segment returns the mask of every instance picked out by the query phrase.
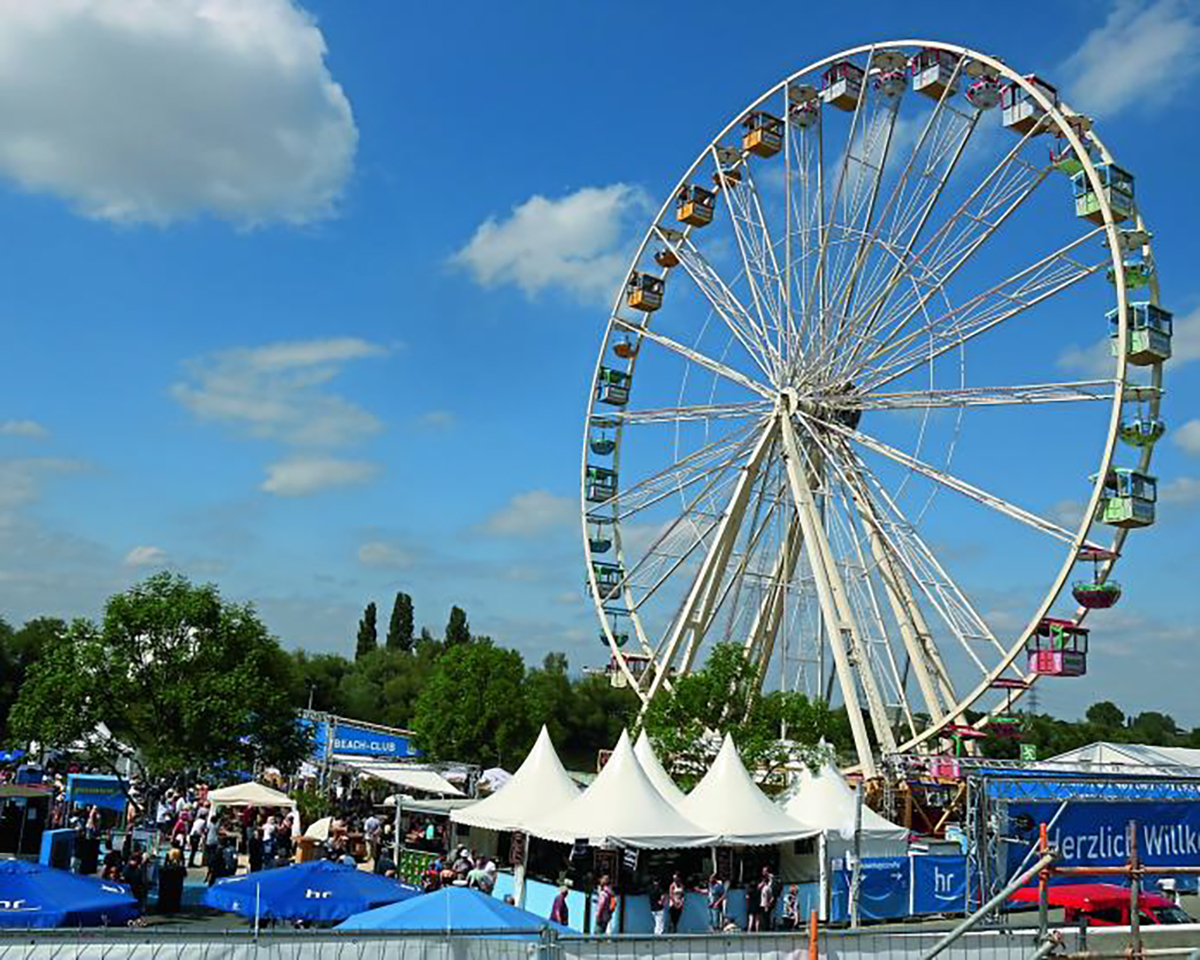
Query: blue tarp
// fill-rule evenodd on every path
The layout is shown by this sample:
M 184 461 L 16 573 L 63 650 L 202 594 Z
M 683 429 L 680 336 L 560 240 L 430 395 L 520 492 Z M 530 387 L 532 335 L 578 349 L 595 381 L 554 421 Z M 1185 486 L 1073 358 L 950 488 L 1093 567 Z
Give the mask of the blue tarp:
M 125 885 L 78 875 L 39 864 L 15 860 L 0 860 L 0 927 L 16 928 L 96 926 L 106 925 L 122 926 L 139 914 L 138 904 Z
M 927 855 L 912 858 L 912 913 L 916 915 L 944 913 L 962 913 L 966 911 L 967 886 L 967 867 L 965 855 Z
M 94 774 L 69 774 L 68 779 L 66 797 L 68 802 L 86 806 L 93 805 L 124 812 L 127 804 L 127 797 L 120 778 L 114 776 Z
M 1156 799 L 1179 800 L 1200 800 L 1200 782 L 1152 780 L 1075 780 L 1063 777 L 1059 774 L 1057 779 L 1044 779 L 1040 777 L 1010 776 L 984 779 L 988 797 L 997 800 L 1046 801 L 1060 800 L 1151 800 Z
M 318 860 L 219 880 L 205 892 L 204 901 L 206 906 L 251 917 L 255 916 L 257 899 L 259 916 L 264 919 L 324 921 L 343 920 L 355 914 L 418 895 L 419 891 L 416 887 L 332 861 Z
M 860 862 L 859 901 L 859 915 L 861 919 L 879 920 L 910 916 L 911 900 L 910 894 L 911 870 L 910 857 L 889 857 L 885 858 L 863 858 Z M 846 921 L 850 919 L 850 890 L 853 872 L 842 868 L 832 870 L 830 919 L 834 921 Z
M 522 931 L 530 938 L 537 937 L 536 931 L 549 927 L 564 933 L 571 933 L 570 929 L 474 889 L 451 886 L 392 905 L 353 916 L 336 927 L 340 930 L 376 930 L 501 932 Z

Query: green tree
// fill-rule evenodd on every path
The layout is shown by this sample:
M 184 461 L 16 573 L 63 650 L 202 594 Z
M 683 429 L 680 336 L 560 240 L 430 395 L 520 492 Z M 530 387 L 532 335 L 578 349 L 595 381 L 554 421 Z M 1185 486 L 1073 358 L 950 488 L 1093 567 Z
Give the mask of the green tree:
M 1171 746 L 1178 744 L 1183 732 L 1179 728 L 1175 720 L 1169 715 L 1154 711 L 1148 711 L 1137 714 L 1129 723 L 1129 735 L 1132 742 L 1160 746 Z
M 1116 705 L 1109 701 L 1103 701 L 1092 704 L 1086 711 L 1086 720 L 1105 731 L 1117 731 L 1123 729 L 1125 725 L 1125 715 Z
M 446 628 L 444 642 L 447 647 L 469 643 L 472 639 L 466 614 L 459 606 L 452 606 Z
M 311 654 L 303 650 L 297 650 L 292 654 L 297 680 L 293 701 L 296 707 L 305 707 L 310 704 L 315 710 L 342 715 L 346 714 L 347 708 L 341 694 L 341 685 L 344 678 L 354 670 L 354 662 L 340 655 L 324 653 L 320 654 Z
M 10 717 L 16 736 L 58 748 L 82 739 L 89 743 L 94 761 L 113 767 L 123 743 L 138 751 L 133 759 L 146 775 L 158 775 L 187 768 L 248 767 L 257 762 L 293 770 L 309 750 L 307 734 L 300 729 L 292 702 L 299 680 L 294 665 L 249 606 L 224 601 L 214 585 L 195 586 L 182 576 L 163 572 L 107 600 L 102 624 L 78 619 L 50 643 L 28 673 Z M 95 732 L 102 721 L 116 739 L 102 740 Z
M 388 649 L 410 652 L 414 644 L 414 610 L 411 596 L 403 592 L 397 592 L 390 617 L 386 643 Z
M 358 625 L 355 659 L 357 660 L 377 648 L 377 614 L 375 602 L 369 602 L 364 610 L 364 614 Z
M 596 770 L 598 750 L 612 748 L 623 730 L 632 727 L 636 720 L 641 703 L 635 693 L 627 687 L 613 687 L 608 677 L 601 673 L 588 673 L 573 681 L 571 688 L 571 699 L 566 706 L 567 714 L 559 720 L 568 731 L 564 739 L 554 741 L 565 764 L 577 769 Z
M 43 651 L 59 638 L 65 631 L 67 626 L 64 621 L 49 617 L 39 617 L 26 622 L 20 629 L 14 630 L 0 618 L 0 742 L 9 739 L 8 716 L 28 672 Z
M 526 705 L 530 722 L 534 730 L 540 730 L 542 725 L 546 725 L 553 741 L 557 744 L 565 743 L 571 733 L 573 689 L 568 673 L 568 662 L 564 653 L 550 653 L 545 656 L 541 668 L 530 669 L 525 677 L 524 689 Z
M 811 702 L 800 693 L 777 691 L 763 695 L 759 687 L 756 666 L 747 660 L 739 644 L 726 643 L 715 645 L 703 669 L 676 679 L 671 689 L 654 698 L 643 717 L 643 724 L 665 766 L 688 789 L 707 770 L 726 732 L 731 735 L 748 770 L 758 773 L 765 783 L 787 762 L 798 761 L 814 765 L 823 760 L 826 751 L 818 745 L 831 728 L 831 718 L 825 703 Z
M 487 641 L 449 645 L 438 658 L 430 677 L 418 696 L 413 723 L 418 746 L 428 752 L 433 759 L 453 759 L 480 764 L 485 767 L 519 762 L 533 737 L 522 688 L 525 672 L 523 660 L 516 651 L 499 648 Z

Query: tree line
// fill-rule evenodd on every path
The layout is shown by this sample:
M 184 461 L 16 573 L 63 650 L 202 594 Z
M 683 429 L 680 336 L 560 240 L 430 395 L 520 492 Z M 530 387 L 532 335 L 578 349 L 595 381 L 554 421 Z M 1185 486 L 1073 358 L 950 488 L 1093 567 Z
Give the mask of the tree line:
M 30 741 L 60 747 L 90 738 L 99 763 L 115 762 L 115 746 L 95 741 L 94 732 L 102 721 L 117 741 L 135 746 L 147 775 L 183 770 L 250 770 L 259 763 L 294 769 L 310 750 L 296 716 L 303 707 L 415 731 L 416 743 L 432 757 L 515 769 L 545 723 L 567 766 L 595 770 L 598 751 L 612 747 L 623 728 L 637 729 L 640 702 L 629 689 L 614 687 L 604 671 L 573 671 L 565 653 L 553 652 L 529 666 L 519 652 L 472 633 L 466 612 L 454 605 L 440 638 L 424 627 L 417 633 L 413 598 L 402 591 L 395 595 L 383 644 L 378 643 L 376 605 L 368 604 L 347 647 L 353 655 L 284 650 L 249 605 L 229 602 L 211 585 L 194 585 L 181 575 L 162 573 L 110 598 L 99 622 L 38 617 L 15 629 L 0 618 L 0 746 L 22 746 Z M 707 733 L 731 733 L 749 767 L 768 772 L 788 759 L 819 760 L 822 739 L 844 761 L 854 756 L 847 714 L 793 692 L 763 691 L 737 645 L 717 645 L 701 669 L 674 681 L 640 718 L 664 761 L 685 787 L 701 773 L 720 741 Z M 1200 748 L 1200 728 L 1182 729 L 1170 715 L 1152 710 L 1129 716 L 1108 700 L 1091 705 L 1082 721 L 1069 721 L 1038 713 L 1022 714 L 1022 742 L 1033 743 L 1041 759 L 1099 740 Z M 1017 742 L 989 737 L 981 751 L 989 757 L 1017 756 Z

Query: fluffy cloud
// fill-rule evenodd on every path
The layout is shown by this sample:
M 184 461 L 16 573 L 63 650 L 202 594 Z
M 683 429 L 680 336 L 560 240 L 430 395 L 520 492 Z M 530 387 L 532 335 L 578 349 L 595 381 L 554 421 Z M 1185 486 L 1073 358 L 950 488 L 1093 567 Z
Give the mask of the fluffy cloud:
M 151 545 L 140 545 L 133 547 L 125 556 L 122 563 L 126 566 L 135 568 L 144 567 L 163 567 L 169 562 L 167 553 L 161 548 Z
M 11 522 L 10 512 L 16 508 L 37 499 L 40 494 L 42 480 L 48 475 L 76 472 L 85 468 L 83 462 L 62 458 L 36 457 L 32 458 L 15 458 L 0 460 L 0 523 Z
M 40 424 L 32 420 L 24 419 L 19 420 L 11 419 L 0 421 L 0 436 L 15 436 L 31 438 L 45 438 L 49 432 Z
M 1182 504 L 1190 504 L 1200 501 L 1200 479 L 1183 476 L 1174 479 L 1159 488 L 1158 495 L 1159 500 L 1165 503 Z
M 1068 79 L 1069 100 L 1074 107 L 1110 117 L 1131 106 L 1162 107 L 1175 95 L 1191 86 L 1200 68 L 1195 52 L 1200 45 L 1200 11 L 1191 0 L 1157 0 L 1148 4 L 1138 0 L 1117 0 L 1103 25 L 1087 35 L 1078 49 L 1062 66 Z
M 251 436 L 297 444 L 331 446 L 353 442 L 378 431 L 381 425 L 376 417 L 351 402 L 324 389 L 348 361 L 383 355 L 386 349 L 358 338 L 344 338 L 278 343 L 255 348 L 236 348 L 186 363 L 191 380 L 175 384 L 171 391 L 176 400 L 201 419 L 224 423 Z
M 535 490 L 516 495 L 501 509 L 488 518 L 481 527 L 484 532 L 492 535 L 510 537 L 533 537 L 578 521 L 578 503 L 571 498 L 556 496 L 545 490 Z
M 367 566 L 390 568 L 402 568 L 411 566 L 414 561 L 412 554 L 394 544 L 379 540 L 362 543 L 357 552 L 357 558 L 360 564 Z
M 514 208 L 503 221 L 492 217 L 479 226 L 468 244 L 451 258 L 451 263 L 467 270 L 474 280 L 486 288 L 509 283 L 518 286 L 531 298 L 549 287 L 563 288 L 582 302 L 591 303 L 611 299 L 629 261 L 628 228 L 631 218 L 649 212 L 649 200 L 641 189 L 620 183 L 602 188 L 588 187 L 554 200 L 537 194 Z
M 294 457 L 267 465 L 267 479 L 261 485 L 262 491 L 280 496 L 308 496 L 334 487 L 361 484 L 373 478 L 378 471 L 378 465 L 367 461 L 338 459 L 330 457 Z
M 1192 419 L 1172 432 L 1172 440 L 1189 454 L 1200 455 L 1200 419 Z
M 422 414 L 418 419 L 418 424 L 423 427 L 438 430 L 448 429 L 454 426 L 456 422 L 456 416 L 452 411 L 440 410 L 434 410 Z
M 206 213 L 245 227 L 274 222 L 300 224 L 331 216 L 352 167 L 358 137 L 349 101 L 324 64 L 325 40 L 309 14 L 289 0 L 0 0 L 0 172 L 28 190 L 59 195 L 85 216 L 120 223 L 165 223 Z

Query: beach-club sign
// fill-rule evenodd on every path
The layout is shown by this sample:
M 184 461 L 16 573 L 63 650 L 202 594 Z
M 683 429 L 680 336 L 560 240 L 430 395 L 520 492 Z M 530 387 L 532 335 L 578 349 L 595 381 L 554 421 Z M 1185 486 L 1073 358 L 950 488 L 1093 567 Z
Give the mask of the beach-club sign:
M 344 722 L 336 718 L 330 718 L 319 722 L 304 720 L 314 731 L 314 756 L 322 760 L 327 754 L 401 759 L 421 756 L 421 752 L 412 746 L 411 737 L 399 731 L 390 732 Z

